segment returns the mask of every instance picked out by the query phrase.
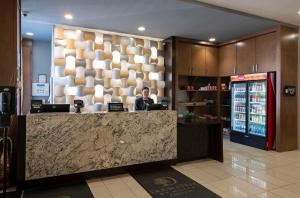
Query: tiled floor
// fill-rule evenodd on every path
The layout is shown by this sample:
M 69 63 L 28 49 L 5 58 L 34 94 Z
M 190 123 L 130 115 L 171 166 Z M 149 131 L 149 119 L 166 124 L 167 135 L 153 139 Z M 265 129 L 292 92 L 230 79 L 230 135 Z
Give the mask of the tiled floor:
M 220 163 L 216 161 L 207 159 L 199 160 L 185 163 L 177 164 L 174 168 L 216 193 L 225 198 L 240 198 L 244 197 L 259 198 L 300 198 L 300 150 L 288 152 L 280 153 L 272 151 L 265 151 L 245 146 L 238 144 L 232 143 L 225 139 L 224 142 L 224 163 Z M 141 198 L 152 197 L 128 174 L 121 175 L 93 180 L 89 180 L 88 183 L 95 197 L 96 198 Z

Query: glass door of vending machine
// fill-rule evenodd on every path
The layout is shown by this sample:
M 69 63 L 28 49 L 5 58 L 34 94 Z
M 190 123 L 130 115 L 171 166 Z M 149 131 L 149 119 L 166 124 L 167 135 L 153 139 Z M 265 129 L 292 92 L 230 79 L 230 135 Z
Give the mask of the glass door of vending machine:
M 248 99 L 249 103 L 248 110 L 248 132 L 249 134 L 263 137 L 266 137 L 267 133 L 266 134 L 267 128 L 267 81 L 263 80 L 265 81 L 252 81 L 248 82 Z
M 247 85 L 247 83 L 245 82 L 234 82 L 236 83 L 232 83 L 232 111 L 231 120 L 232 120 L 231 124 L 232 130 L 233 131 L 241 133 L 246 133 L 246 116 L 247 112 L 246 111 L 247 103 L 246 99 L 247 95 L 247 89 L 246 91 Z

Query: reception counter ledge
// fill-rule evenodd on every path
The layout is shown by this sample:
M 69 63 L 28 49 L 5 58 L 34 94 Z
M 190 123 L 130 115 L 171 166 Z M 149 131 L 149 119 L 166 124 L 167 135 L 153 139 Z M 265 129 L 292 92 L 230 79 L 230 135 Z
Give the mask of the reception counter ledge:
M 151 111 L 149 112 L 125 112 L 103 113 L 76 114 L 72 113 L 54 113 L 30 114 L 26 116 L 26 139 L 25 168 L 25 180 L 32 180 L 56 176 L 66 175 L 132 165 L 176 159 L 177 157 L 177 118 L 176 111 Z

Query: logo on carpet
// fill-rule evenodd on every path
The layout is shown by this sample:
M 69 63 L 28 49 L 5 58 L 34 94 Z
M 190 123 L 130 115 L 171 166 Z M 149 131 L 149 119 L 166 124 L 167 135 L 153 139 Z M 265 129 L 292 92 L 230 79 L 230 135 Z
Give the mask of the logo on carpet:
M 171 177 L 158 177 L 160 178 L 155 178 L 154 180 L 154 184 L 157 185 L 163 186 L 165 187 L 175 185 L 177 183 L 176 179 L 175 179 Z

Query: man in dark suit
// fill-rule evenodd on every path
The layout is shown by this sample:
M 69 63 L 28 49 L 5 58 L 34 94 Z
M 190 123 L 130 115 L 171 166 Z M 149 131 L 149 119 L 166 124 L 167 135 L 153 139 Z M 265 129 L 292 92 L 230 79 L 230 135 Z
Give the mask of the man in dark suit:
M 142 90 L 142 97 L 136 99 L 135 104 L 135 110 L 146 110 L 148 105 L 154 104 L 153 98 L 152 100 L 149 96 L 149 89 L 148 87 L 144 87 Z

